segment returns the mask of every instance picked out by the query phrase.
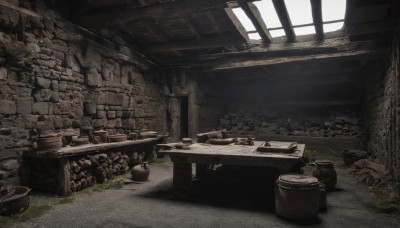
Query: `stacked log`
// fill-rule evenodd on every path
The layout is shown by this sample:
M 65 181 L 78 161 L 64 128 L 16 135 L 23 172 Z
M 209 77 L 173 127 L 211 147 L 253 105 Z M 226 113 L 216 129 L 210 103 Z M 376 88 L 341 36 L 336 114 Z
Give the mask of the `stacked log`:
M 102 183 L 108 179 L 115 175 L 119 175 L 125 173 L 129 170 L 129 157 L 125 155 L 120 152 L 112 152 L 108 154 L 104 153 L 93 155 L 88 155 L 84 157 L 77 159 L 70 159 L 70 171 L 71 191 L 78 191 L 82 189 L 93 185 L 97 183 Z
M 220 129 L 225 129 L 232 134 L 245 135 L 257 135 L 265 133 L 270 134 L 275 134 L 299 136 L 329 137 L 340 136 L 354 136 L 363 134 L 360 126 L 361 122 L 356 113 L 336 113 L 326 117 L 311 117 L 304 119 L 281 116 L 278 117 L 274 115 L 262 114 L 247 113 L 240 111 L 241 112 L 225 114 L 223 119 L 220 119 Z

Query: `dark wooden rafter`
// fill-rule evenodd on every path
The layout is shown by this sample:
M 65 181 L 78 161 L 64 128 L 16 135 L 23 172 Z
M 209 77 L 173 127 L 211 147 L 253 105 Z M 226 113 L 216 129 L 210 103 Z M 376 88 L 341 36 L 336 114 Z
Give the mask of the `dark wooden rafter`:
M 284 30 L 286 34 L 287 40 L 289 42 L 294 42 L 296 37 L 295 34 L 292 23 L 291 22 L 284 0 L 272 0 L 273 3 L 278 16 Z
M 246 41 L 250 40 L 249 39 L 249 37 L 244 27 L 237 17 L 234 13 L 232 9 L 230 8 L 226 8 L 225 11 L 227 15 L 230 19 L 230 20 L 236 28 L 237 30 L 245 40 Z
M 324 33 L 322 15 L 322 5 L 321 0 L 310 0 L 311 3 L 312 13 L 314 25 L 316 32 L 316 36 L 317 40 L 323 40 L 324 38 Z
M 276 64 L 293 61 L 300 62 L 304 60 L 331 58 L 348 57 L 357 57 L 358 54 L 366 56 L 370 53 L 373 54 L 380 53 L 386 51 L 387 43 L 385 40 L 381 41 L 363 41 L 353 42 L 345 38 L 339 38 L 335 39 L 325 40 L 317 44 L 315 42 L 284 44 L 272 44 L 268 49 L 262 48 L 253 49 L 247 52 L 226 53 L 218 54 L 202 55 L 194 57 L 189 57 L 169 59 L 159 59 L 164 63 L 168 65 L 192 67 L 197 67 L 213 65 L 212 69 L 215 70 L 255 66 L 262 65 Z
M 221 47 L 227 45 L 233 45 L 242 43 L 242 39 L 238 38 L 236 34 L 225 34 L 222 36 L 217 36 L 204 38 L 196 40 L 182 40 L 169 42 L 157 43 L 153 43 L 146 45 L 143 49 L 145 53 L 160 53 L 172 51 L 186 50 L 195 49 L 201 49 L 206 48 Z
M 185 14 L 191 14 L 195 11 L 200 11 L 209 9 L 214 8 L 219 5 L 227 6 L 226 5 L 227 0 L 185 0 L 181 1 L 176 1 L 141 7 L 129 7 L 123 6 L 111 8 L 98 9 L 98 11 L 90 14 L 81 15 L 80 19 L 82 23 L 86 26 L 93 27 L 107 27 L 116 25 L 120 24 L 124 24 L 136 20 L 146 18 L 155 18 L 168 13 L 168 17 L 179 16 Z
M 207 12 L 206 14 L 208 19 L 212 22 L 211 26 L 214 30 L 215 32 L 221 36 L 223 35 L 223 33 L 220 27 L 219 28 L 219 24 L 218 21 L 217 21 L 212 13 L 213 12 Z
M 161 27 L 160 25 L 151 20 L 144 19 L 140 21 L 143 23 L 148 31 L 149 31 L 154 35 L 164 42 L 168 42 L 174 39 L 167 34 Z M 171 51 L 180 56 L 182 56 L 182 54 L 178 51 L 172 50 L 174 51 Z
M 202 38 L 201 37 L 201 34 L 198 32 L 199 30 L 195 24 L 194 25 L 193 19 L 189 17 L 185 17 L 185 24 L 189 29 L 197 38 L 198 39 Z
M 238 2 L 240 6 L 246 14 L 251 21 L 260 36 L 265 44 L 269 44 L 272 42 L 272 38 L 263 19 L 262 18 L 260 13 L 257 7 L 252 2 L 248 2 L 244 0 L 238 0 Z

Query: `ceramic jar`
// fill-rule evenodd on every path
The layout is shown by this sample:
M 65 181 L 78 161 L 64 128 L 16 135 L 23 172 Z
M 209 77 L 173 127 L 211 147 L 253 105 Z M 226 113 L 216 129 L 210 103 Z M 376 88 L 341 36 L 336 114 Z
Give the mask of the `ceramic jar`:
M 316 164 L 313 170 L 313 176 L 317 178 L 319 181 L 325 185 L 325 190 L 329 191 L 330 190 L 334 189 L 335 186 L 337 182 L 337 174 L 334 168 L 334 163 L 328 160 L 322 160 L 320 161 L 316 161 Z

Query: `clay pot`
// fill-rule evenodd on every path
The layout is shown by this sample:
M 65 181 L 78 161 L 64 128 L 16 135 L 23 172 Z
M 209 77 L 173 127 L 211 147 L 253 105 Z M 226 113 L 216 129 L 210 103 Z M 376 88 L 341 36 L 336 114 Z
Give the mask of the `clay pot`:
M 316 166 L 314 167 L 312 175 L 317 178 L 318 178 L 319 181 L 325 185 L 325 190 L 329 191 L 330 190 L 334 189 L 335 186 L 337 182 L 337 174 L 334 168 L 334 166 L 333 162 L 327 160 L 324 160 L 320 161 L 316 161 Z
M 122 142 L 127 140 L 127 135 L 123 134 L 118 134 L 114 135 L 110 135 L 109 138 L 110 142 Z
M 44 137 L 39 137 L 37 141 L 37 146 L 39 151 L 55 150 L 53 151 L 55 151 L 61 148 L 63 144 L 61 134 L 50 134 L 52 135 L 47 135 Z
M 131 170 L 132 180 L 136 181 L 140 181 L 140 182 L 144 181 L 148 181 L 147 180 L 149 176 L 150 170 L 147 162 L 143 162 L 143 164 L 134 166 Z
M 97 135 L 99 140 L 100 138 L 99 142 L 110 142 L 110 139 L 107 131 L 101 130 L 97 131 L 95 131 L 93 132 L 96 137 Z
M 83 137 L 79 138 L 73 138 L 73 145 L 76 146 L 84 145 L 89 143 L 89 138 L 87 137 Z

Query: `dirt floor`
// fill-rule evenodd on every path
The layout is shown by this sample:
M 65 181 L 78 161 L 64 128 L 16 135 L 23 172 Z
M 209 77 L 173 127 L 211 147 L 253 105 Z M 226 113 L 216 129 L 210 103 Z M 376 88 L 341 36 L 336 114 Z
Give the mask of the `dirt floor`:
M 327 211 L 319 213 L 318 219 L 302 221 L 291 221 L 280 218 L 274 212 L 274 197 L 272 179 L 265 175 L 252 174 L 253 169 L 220 168 L 205 180 L 194 180 L 191 194 L 185 197 L 171 193 L 172 179 L 172 163 L 166 158 L 152 165 L 149 181 L 142 183 L 123 184 L 122 179 L 129 178 L 129 174 L 118 177 L 106 183 L 92 187 L 68 197 L 61 197 L 32 193 L 31 207 L 24 213 L 11 218 L 0 215 L 0 227 L 296 227 L 300 226 L 319 227 L 400 227 L 400 220 L 392 214 L 378 213 L 373 207 L 376 203 L 376 199 L 372 195 L 367 186 L 358 184 L 345 167 L 337 167 L 338 183 L 335 190 L 328 193 Z M 311 170 L 306 166 L 306 173 Z

